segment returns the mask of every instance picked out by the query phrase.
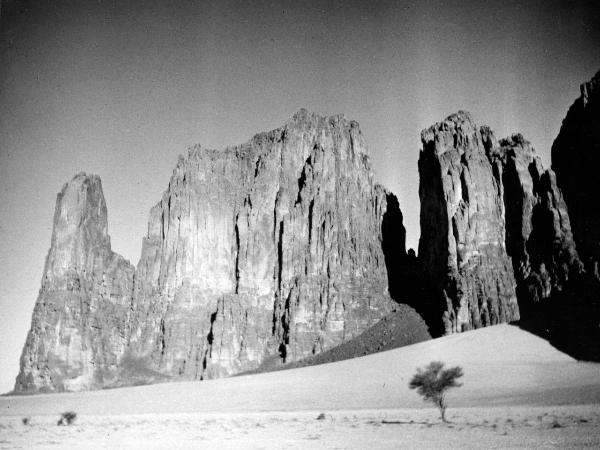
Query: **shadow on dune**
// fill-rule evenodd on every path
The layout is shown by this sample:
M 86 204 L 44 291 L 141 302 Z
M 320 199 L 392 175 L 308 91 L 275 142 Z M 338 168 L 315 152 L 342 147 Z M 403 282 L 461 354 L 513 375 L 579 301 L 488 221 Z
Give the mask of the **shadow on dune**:
M 600 281 L 592 275 L 582 274 L 569 282 L 562 291 L 554 294 L 552 298 L 535 306 L 529 319 L 522 320 L 513 324 L 546 340 L 557 349 L 578 360 L 600 362 Z

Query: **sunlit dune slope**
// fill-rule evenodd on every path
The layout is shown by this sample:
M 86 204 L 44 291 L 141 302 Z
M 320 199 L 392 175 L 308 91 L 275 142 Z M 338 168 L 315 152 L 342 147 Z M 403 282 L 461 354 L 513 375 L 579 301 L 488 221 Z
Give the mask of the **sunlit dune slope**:
M 600 364 L 579 362 L 553 348 L 547 341 L 514 326 L 501 325 L 450 336 L 363 357 L 334 363 L 282 371 L 200 382 L 173 383 L 80 393 L 6 397 L 0 398 L 0 415 L 30 415 L 53 414 L 69 409 L 81 414 L 112 414 L 188 412 L 253 412 L 258 411 L 408 408 L 425 406 L 415 392 L 408 389 L 408 381 L 417 368 L 435 360 L 441 360 L 450 365 L 460 365 L 464 368 L 463 387 L 450 392 L 448 400 L 449 406 L 535 405 L 600 403 Z

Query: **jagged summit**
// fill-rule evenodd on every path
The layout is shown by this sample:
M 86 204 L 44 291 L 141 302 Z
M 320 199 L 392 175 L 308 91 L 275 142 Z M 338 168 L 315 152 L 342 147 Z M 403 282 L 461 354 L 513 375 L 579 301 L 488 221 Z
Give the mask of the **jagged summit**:
M 319 134 L 323 134 L 332 140 L 344 139 L 349 132 L 349 138 L 358 140 L 357 144 L 349 148 L 357 154 L 368 160 L 369 152 L 363 137 L 358 122 L 346 118 L 344 114 L 325 116 L 301 108 L 281 127 L 272 130 L 255 134 L 249 141 L 241 144 L 227 146 L 220 150 L 207 148 L 199 144 L 194 145 L 188 148 L 187 159 L 196 159 L 206 157 L 214 158 L 223 157 L 230 153 L 243 157 L 252 157 L 254 153 L 260 154 L 268 150 L 273 143 L 285 143 L 287 134 L 301 134 L 314 140 Z M 339 146 L 331 145 L 329 149 L 336 151 Z M 180 156 L 180 161 L 184 161 L 186 157 Z M 330 133 L 334 129 L 338 132 Z
M 502 139 L 498 143 L 502 146 L 518 146 L 531 152 L 532 153 L 536 153 L 530 142 L 524 138 L 524 136 L 520 133 L 514 133 L 510 136 Z
M 304 124 L 309 123 L 316 124 L 326 122 L 332 124 L 345 122 L 351 127 L 357 127 L 360 125 L 356 121 L 346 118 L 345 114 L 342 113 L 325 116 L 319 114 L 311 111 L 305 108 L 300 108 L 288 121 L 285 125 L 294 124 Z
M 532 144 L 520 133 L 514 133 L 508 137 L 496 140 L 493 132 L 488 126 L 482 126 L 480 129 L 484 142 L 486 153 L 489 158 L 501 160 L 505 164 L 508 158 L 517 157 L 527 161 L 527 164 L 533 163 L 531 169 L 536 171 L 540 174 L 544 171 L 541 160 Z
M 79 173 L 75 174 L 71 180 L 71 182 L 77 180 L 93 179 L 97 179 L 101 178 L 98 175 L 94 174 L 88 174 L 84 171 L 80 171 Z M 68 184 L 70 183 L 66 183 L 64 184 Z
M 451 149 L 458 149 L 460 153 L 470 149 L 469 141 L 475 138 L 479 130 L 469 112 L 462 110 L 450 115 L 442 121 L 435 124 L 421 132 L 421 140 L 423 144 L 421 152 L 430 152 L 439 155 Z

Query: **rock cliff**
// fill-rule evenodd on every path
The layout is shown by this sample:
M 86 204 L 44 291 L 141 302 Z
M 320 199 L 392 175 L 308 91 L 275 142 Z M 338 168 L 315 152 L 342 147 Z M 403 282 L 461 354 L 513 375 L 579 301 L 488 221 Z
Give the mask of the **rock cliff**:
M 100 179 L 96 176 L 80 173 L 65 185 L 57 196 L 50 250 L 46 259 L 40 292 L 35 305 L 31 326 L 20 360 L 20 371 L 15 384 L 15 392 L 78 390 L 98 387 L 116 374 L 118 361 L 127 344 L 128 322 L 133 284 L 134 267 L 111 250 L 110 239 L 107 233 L 107 212 Z
M 43 281 L 23 355 L 15 392 L 74 390 L 179 379 L 196 380 L 219 377 L 253 369 L 265 364 L 273 367 L 312 356 L 355 337 L 395 309 L 387 279 L 406 258 L 404 229 L 397 199 L 374 181 L 365 143 L 357 123 L 341 116 L 323 117 L 301 110 L 281 128 L 257 135 L 244 144 L 219 151 L 195 147 L 180 158 L 160 202 L 152 208 L 137 269 L 111 251 L 106 222 L 106 207 L 98 177 L 79 174 L 58 195 L 51 248 L 47 259 Z M 407 321 L 423 328 L 409 332 L 428 337 L 426 328 L 420 321 Z
M 563 290 L 571 277 L 580 275 L 582 270 L 572 233 L 567 207 L 552 170 L 545 170 L 530 143 L 519 134 L 497 141 L 489 126 L 477 127 L 469 113 L 462 111 L 422 132 L 423 149 L 419 158 L 421 210 L 421 238 L 419 246 L 419 256 L 428 288 L 423 301 L 430 300 L 428 320 L 438 326 L 443 323 L 443 332 L 449 333 L 539 314 L 540 304 Z
M 574 239 L 586 272 L 572 277 L 564 290 L 557 297 L 556 305 L 549 310 L 550 323 L 549 327 L 550 337 L 556 345 L 578 358 L 600 361 L 600 275 L 598 267 L 600 256 L 600 180 L 596 172 L 600 162 L 600 138 L 597 128 L 600 123 L 600 71 L 591 80 L 580 86 L 580 95 L 571 106 L 563 122 L 559 133 L 552 146 L 552 167 L 556 174 L 557 184 L 563 192 L 569 211 Z
M 373 181 L 364 140 L 357 123 L 338 116 L 325 118 L 301 110 L 283 128 L 256 135 L 249 143 L 219 151 L 194 147 L 179 161 L 161 201 L 152 209 L 141 258 L 137 268 L 130 350 L 149 367 L 170 376 L 186 379 L 202 379 L 222 376 L 256 368 L 268 358 L 290 362 L 321 352 L 357 335 L 390 311 L 394 303 L 389 296 L 385 259 L 382 249 L 382 224 L 385 215 L 397 205 L 394 197 Z M 405 231 L 399 222 L 398 233 Z
M 419 258 L 427 275 L 437 309 L 443 321 L 443 332 L 451 333 L 519 319 L 519 312 L 511 261 L 506 251 L 505 216 L 502 187 L 494 176 L 491 165 L 486 155 L 484 143 L 488 137 L 476 126 L 469 113 L 461 111 L 421 132 L 422 147 L 419 160 L 421 215 L 421 235 L 419 245 Z
M 531 145 L 522 135 L 516 134 L 497 143 L 493 137 L 493 133 L 486 128 L 487 139 L 485 143 L 487 155 L 492 165 L 495 178 L 502 188 L 505 207 L 506 225 L 506 241 L 507 253 L 512 259 L 515 277 L 517 282 L 517 294 L 522 317 L 529 317 L 534 314 L 540 302 L 549 300 L 557 291 L 561 291 L 572 275 L 578 275 L 582 270 L 572 233 L 567 207 L 552 170 L 544 170 L 540 159 Z
M 552 167 L 556 174 L 557 182 L 564 195 L 569 211 L 575 239 L 580 254 L 588 272 L 598 274 L 598 261 L 600 261 L 600 185 L 600 178 L 597 174 L 597 169 L 600 165 L 600 135 L 597 129 L 600 122 L 600 71 L 590 81 L 581 85 L 581 95 L 571 106 L 563 122 L 559 134 L 552 145 Z

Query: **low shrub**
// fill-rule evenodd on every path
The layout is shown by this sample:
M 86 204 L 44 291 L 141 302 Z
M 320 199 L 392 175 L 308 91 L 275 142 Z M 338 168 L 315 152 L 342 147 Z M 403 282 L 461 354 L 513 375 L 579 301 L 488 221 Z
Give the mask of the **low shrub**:
M 62 413 L 57 425 L 61 426 L 66 425 L 70 425 L 73 423 L 77 416 L 75 412 L 71 411 L 67 411 Z

